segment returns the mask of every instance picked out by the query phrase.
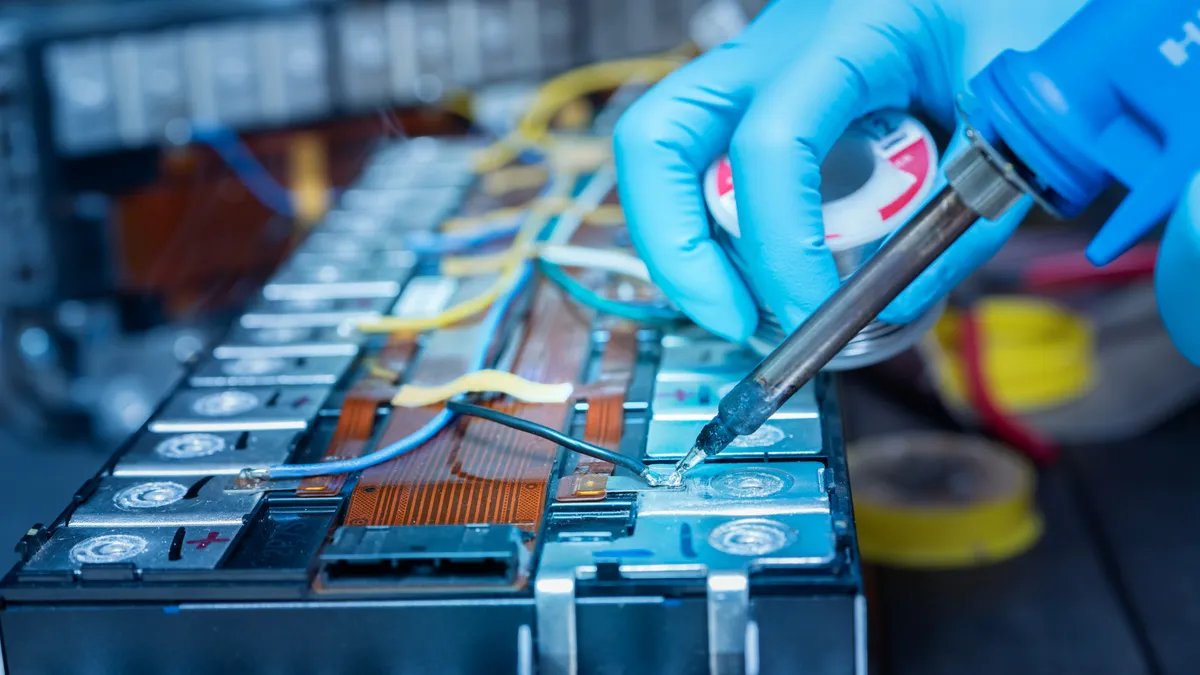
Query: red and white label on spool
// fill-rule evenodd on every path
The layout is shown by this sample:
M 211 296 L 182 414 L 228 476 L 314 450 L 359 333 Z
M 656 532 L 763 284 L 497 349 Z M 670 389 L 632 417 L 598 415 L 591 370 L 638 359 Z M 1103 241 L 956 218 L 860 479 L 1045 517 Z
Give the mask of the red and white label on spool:
M 937 148 L 927 129 L 910 115 L 894 111 L 881 111 L 857 120 L 847 131 L 845 138 L 866 143 L 874 160 L 869 178 L 848 195 L 822 204 L 827 247 L 836 252 L 881 239 L 903 224 L 924 202 L 932 188 L 937 168 Z M 705 176 L 704 191 L 709 210 L 720 227 L 734 237 L 740 237 L 731 165 L 727 157 L 722 157 L 710 167 Z M 831 178 L 823 175 L 823 181 L 828 182 Z

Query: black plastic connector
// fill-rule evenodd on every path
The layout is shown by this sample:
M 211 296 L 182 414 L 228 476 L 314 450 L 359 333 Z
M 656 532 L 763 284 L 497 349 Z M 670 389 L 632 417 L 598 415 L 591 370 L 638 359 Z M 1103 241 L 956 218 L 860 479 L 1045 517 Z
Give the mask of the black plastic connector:
M 525 550 L 521 531 L 513 525 L 481 525 L 477 526 L 396 526 L 340 527 L 320 557 L 320 576 L 326 587 L 427 586 L 506 586 L 514 584 L 523 565 Z

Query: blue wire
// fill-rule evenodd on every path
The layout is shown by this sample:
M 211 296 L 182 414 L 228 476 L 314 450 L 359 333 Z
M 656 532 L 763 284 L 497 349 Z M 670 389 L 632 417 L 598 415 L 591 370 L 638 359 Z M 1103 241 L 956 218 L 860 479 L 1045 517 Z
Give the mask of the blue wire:
M 519 224 L 510 227 L 498 228 L 493 225 L 479 228 L 465 233 L 437 235 L 424 233 L 415 234 L 405 239 L 406 247 L 418 254 L 432 254 L 441 255 L 454 254 L 515 236 L 520 228 Z
M 268 475 L 273 479 L 292 479 L 360 471 L 402 455 L 420 446 L 434 437 L 458 416 L 444 409 L 416 432 L 388 446 L 359 458 L 311 464 L 289 465 L 278 465 L 268 469 Z M 519 275 L 513 284 L 497 298 L 485 319 L 481 334 L 493 336 L 499 331 L 505 315 L 515 300 L 533 276 L 533 266 L 527 262 L 521 265 Z M 484 340 L 466 372 L 483 369 L 487 364 L 487 358 L 491 350 L 491 340 Z M 462 399 L 461 394 L 454 399 Z
M 686 316 L 674 309 L 639 303 L 629 303 L 603 297 L 566 273 L 561 267 L 543 260 L 537 260 L 537 267 L 544 275 L 561 288 L 574 300 L 602 314 L 608 314 L 636 322 L 654 325 L 676 323 L 685 320 Z
M 260 203 L 281 215 L 289 218 L 296 217 L 291 193 L 275 180 L 236 133 L 224 126 L 196 126 L 192 129 L 191 140 L 205 145 L 214 150 Z M 331 190 L 332 195 L 335 200 L 340 191 Z

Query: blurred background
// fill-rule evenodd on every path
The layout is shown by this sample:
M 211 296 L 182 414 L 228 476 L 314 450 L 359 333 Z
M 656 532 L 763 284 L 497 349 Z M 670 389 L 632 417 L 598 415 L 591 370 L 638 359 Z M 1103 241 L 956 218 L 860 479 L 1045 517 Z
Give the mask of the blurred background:
M 680 48 L 697 54 L 736 33 L 764 4 L 750 0 L 429 0 L 417 2 L 339 2 L 332 0 L 79 0 L 0 3 L 0 463 L 9 479 L 0 516 L 0 542 L 15 542 L 30 524 L 51 519 L 71 495 L 154 410 L 196 354 L 212 343 L 358 170 L 379 140 L 435 134 L 507 134 L 542 80 L 580 65 Z M 1177 354 L 1157 317 L 1151 281 L 1157 245 L 1150 241 L 1103 270 L 1091 269 L 1081 250 L 1119 194 L 1068 224 L 1035 215 L 1004 251 L 967 283 L 920 347 L 878 366 L 841 375 L 845 419 L 851 448 L 899 442 L 918 459 L 902 484 L 876 480 L 876 467 L 851 468 L 860 510 L 900 499 L 953 505 L 960 487 L 964 509 L 946 508 L 958 531 L 934 542 L 922 536 L 939 524 L 908 520 L 882 534 L 864 525 L 876 668 L 887 673 L 1195 673 L 1199 648 L 1200 474 L 1200 371 Z M 1010 542 L 968 512 L 972 494 L 999 490 L 1029 534 Z M 580 99 L 558 116 L 559 126 L 594 124 L 595 101 Z M 1004 483 L 990 443 L 1034 470 Z M 967 434 L 990 445 L 976 454 L 955 452 Z

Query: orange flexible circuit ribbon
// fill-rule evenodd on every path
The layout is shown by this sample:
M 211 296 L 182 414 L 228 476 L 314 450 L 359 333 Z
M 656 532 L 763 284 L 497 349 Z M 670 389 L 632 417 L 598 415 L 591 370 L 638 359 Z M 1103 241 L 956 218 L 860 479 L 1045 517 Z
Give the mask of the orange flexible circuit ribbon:
M 547 490 L 559 451 L 553 443 L 485 420 L 463 419 L 411 453 L 364 471 L 355 488 L 345 523 L 351 525 L 514 524 L 531 533 L 538 532 L 545 511 Z M 539 281 L 525 336 L 512 372 L 533 381 L 577 381 L 588 355 L 590 344 L 589 317 L 578 312 L 556 286 Z M 488 406 L 548 426 L 562 428 L 570 410 L 571 403 L 527 404 L 501 399 Z M 421 408 L 393 410 L 381 442 L 388 443 L 407 436 L 438 413 L 440 405 Z
M 337 426 L 328 448 L 321 461 L 325 462 L 360 457 L 373 432 L 378 404 L 374 399 L 350 395 L 345 399 Z M 339 494 L 347 478 L 345 474 L 318 476 L 303 479 L 296 491 L 296 495 L 302 497 L 320 497 L 335 496 Z
M 616 452 L 624 435 L 624 419 L 625 389 L 628 385 L 637 356 L 637 344 L 635 332 L 614 329 L 602 355 L 597 381 L 621 386 L 620 393 L 604 395 L 590 399 L 585 423 L 584 440 Z M 591 473 L 611 474 L 615 467 L 610 463 L 588 457 L 581 457 L 577 465 L 577 474 L 583 469 Z
M 618 452 L 624 433 L 624 408 L 627 388 L 637 356 L 636 328 L 625 326 L 612 329 L 604 350 L 595 384 L 606 386 L 608 393 L 601 391 L 588 398 L 588 410 L 585 420 L 584 441 Z M 600 501 L 606 497 L 607 479 L 616 468 L 610 462 L 580 455 L 573 472 L 560 478 L 556 492 L 556 501 Z
M 368 377 L 357 383 L 345 398 L 337 426 L 321 461 L 326 462 L 360 457 L 366 449 L 374 430 L 377 410 L 380 403 L 389 400 L 396 390 L 395 386 L 375 378 Z M 416 350 L 416 341 L 402 336 L 391 340 L 380 351 L 379 362 L 385 369 L 399 373 L 407 368 Z M 348 477 L 344 474 L 316 476 L 302 480 L 295 494 L 301 497 L 321 497 L 338 496 Z

